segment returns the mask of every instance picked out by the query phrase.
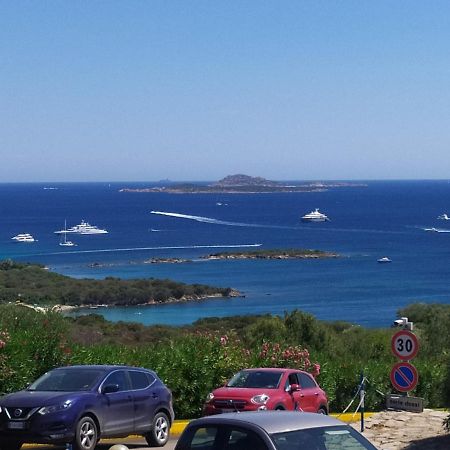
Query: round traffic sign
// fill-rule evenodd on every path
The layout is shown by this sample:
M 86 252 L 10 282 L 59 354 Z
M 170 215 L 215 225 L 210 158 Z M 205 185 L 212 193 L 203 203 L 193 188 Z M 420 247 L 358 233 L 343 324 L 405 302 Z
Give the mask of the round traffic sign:
M 393 335 L 391 343 L 392 353 L 400 359 L 404 360 L 408 360 L 413 359 L 416 355 L 419 349 L 419 345 L 418 340 L 414 333 L 408 330 L 400 330 Z
M 418 382 L 418 373 L 415 367 L 411 364 L 407 362 L 399 362 L 393 366 L 390 375 L 391 382 L 395 389 L 401 392 L 407 392 L 414 389 Z

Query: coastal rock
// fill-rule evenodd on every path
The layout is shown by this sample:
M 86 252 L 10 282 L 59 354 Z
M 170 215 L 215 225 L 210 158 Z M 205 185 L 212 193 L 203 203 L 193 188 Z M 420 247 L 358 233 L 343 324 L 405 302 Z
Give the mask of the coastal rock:
M 181 263 L 192 262 L 192 260 L 179 258 L 152 258 L 143 262 L 146 264 L 157 264 L 162 263 L 177 264 Z

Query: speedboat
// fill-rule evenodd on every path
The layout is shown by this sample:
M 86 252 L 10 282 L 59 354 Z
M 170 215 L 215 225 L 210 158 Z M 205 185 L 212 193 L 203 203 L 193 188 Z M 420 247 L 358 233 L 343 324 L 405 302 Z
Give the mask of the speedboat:
M 437 219 L 446 220 L 450 220 L 450 217 L 445 213 L 437 217 Z
M 90 225 L 89 223 L 83 220 L 82 220 L 80 224 L 74 226 L 67 229 L 55 231 L 56 234 L 74 233 L 83 234 L 107 234 L 108 232 L 107 230 L 98 228 L 97 226 Z
M 389 258 L 387 257 L 383 257 L 377 260 L 378 263 L 389 263 L 393 261 Z
M 320 213 L 318 208 L 315 209 L 315 210 L 301 217 L 301 220 L 305 222 L 322 222 L 331 220 L 325 215 L 326 214 Z
M 433 232 L 439 232 L 439 230 L 437 228 L 433 227 L 431 228 L 424 228 L 424 231 Z
M 11 239 L 16 241 L 17 242 L 25 242 L 29 243 L 37 241 L 36 240 L 32 235 L 28 233 L 21 233 L 23 234 L 19 234 L 11 238 Z

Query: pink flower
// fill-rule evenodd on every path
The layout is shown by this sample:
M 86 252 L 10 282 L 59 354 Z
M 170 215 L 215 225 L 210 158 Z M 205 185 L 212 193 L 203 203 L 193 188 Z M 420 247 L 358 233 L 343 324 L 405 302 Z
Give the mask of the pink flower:
M 4 348 L 6 346 L 6 342 L 2 340 L 0 340 L 0 349 Z

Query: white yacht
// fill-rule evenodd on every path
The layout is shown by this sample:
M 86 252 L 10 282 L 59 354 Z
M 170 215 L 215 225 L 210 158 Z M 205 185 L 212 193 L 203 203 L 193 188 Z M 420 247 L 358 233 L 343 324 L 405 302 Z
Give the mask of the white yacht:
M 21 233 L 23 234 L 19 234 L 11 238 L 11 239 L 16 241 L 17 242 L 28 242 L 26 243 L 36 242 L 36 240 L 31 234 L 27 233 Z
M 437 219 L 446 220 L 450 220 L 450 217 L 445 213 L 437 217 Z
M 318 208 L 315 209 L 315 210 L 301 217 L 301 220 L 305 222 L 322 222 L 331 220 L 325 215 L 326 214 L 320 213 Z
M 98 228 L 97 226 L 90 225 L 89 223 L 83 220 L 82 220 L 80 224 L 74 226 L 67 229 L 55 231 L 56 234 L 76 233 L 79 234 L 107 234 L 108 232 L 107 230 Z
M 383 257 L 377 260 L 378 263 L 389 263 L 393 261 L 389 258 L 387 257 Z

